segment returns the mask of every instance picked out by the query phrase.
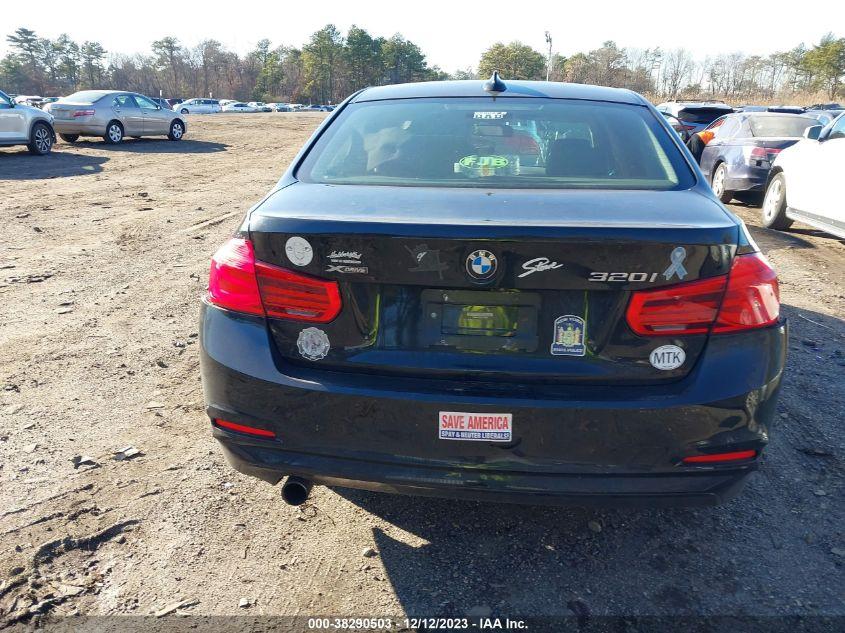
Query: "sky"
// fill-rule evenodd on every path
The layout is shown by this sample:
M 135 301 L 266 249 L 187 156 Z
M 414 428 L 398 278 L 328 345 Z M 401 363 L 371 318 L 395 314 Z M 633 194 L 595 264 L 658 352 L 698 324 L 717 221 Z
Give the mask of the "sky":
M 687 48 L 697 57 L 735 52 L 763 54 L 817 42 L 825 33 L 840 27 L 837 36 L 845 36 L 845 2 L 828 3 L 823 12 L 797 9 L 795 3 L 778 0 L 748 0 L 722 5 L 724 11 L 685 9 L 684 3 L 661 3 L 638 0 L 605 0 L 586 2 L 538 2 L 487 0 L 428 0 L 421 2 L 369 0 L 292 0 L 285 2 L 209 0 L 200 1 L 150 0 L 113 4 L 118 9 L 117 20 L 108 2 L 87 7 L 65 0 L 41 0 L 35 12 L 33 3 L 5 0 L 0 15 L 0 55 L 9 51 L 4 36 L 23 25 L 41 36 L 54 38 L 66 31 L 75 41 L 97 40 L 111 53 L 148 53 L 152 41 L 171 34 L 190 47 L 207 38 L 217 39 L 234 52 L 247 53 L 261 38 L 268 38 L 275 45 L 303 46 L 311 33 L 332 22 L 344 33 L 353 23 L 369 31 L 371 35 L 388 37 L 398 32 L 421 47 L 429 62 L 447 71 L 476 66 L 481 53 L 494 42 L 519 40 L 545 53 L 545 30 L 552 34 L 554 52 L 565 55 L 597 48 L 606 40 L 613 40 L 622 48 Z

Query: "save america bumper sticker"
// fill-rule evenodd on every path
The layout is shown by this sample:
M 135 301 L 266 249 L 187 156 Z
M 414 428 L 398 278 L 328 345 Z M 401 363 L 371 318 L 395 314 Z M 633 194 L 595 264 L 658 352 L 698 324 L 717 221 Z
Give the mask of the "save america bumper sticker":
M 480 413 L 458 412 L 439 412 L 439 438 L 443 440 L 457 440 L 503 442 L 510 442 L 512 438 L 512 413 Z

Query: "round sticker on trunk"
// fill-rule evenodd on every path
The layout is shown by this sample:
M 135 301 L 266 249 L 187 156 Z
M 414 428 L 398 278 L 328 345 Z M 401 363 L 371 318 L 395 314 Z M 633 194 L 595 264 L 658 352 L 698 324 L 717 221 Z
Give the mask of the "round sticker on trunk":
M 683 349 L 675 345 L 664 345 L 652 351 L 649 358 L 651 365 L 658 369 L 666 371 L 675 369 L 681 366 L 685 360 L 685 353 Z
M 313 249 L 309 242 L 303 238 L 298 236 L 293 236 L 287 240 L 285 247 L 285 251 L 288 258 L 292 263 L 298 266 L 304 266 L 309 264 L 313 258 Z
M 301 331 L 298 336 L 297 343 L 298 350 L 302 356 L 308 360 L 314 361 L 324 359 L 330 350 L 330 343 L 327 334 L 323 331 L 314 327 L 310 327 Z

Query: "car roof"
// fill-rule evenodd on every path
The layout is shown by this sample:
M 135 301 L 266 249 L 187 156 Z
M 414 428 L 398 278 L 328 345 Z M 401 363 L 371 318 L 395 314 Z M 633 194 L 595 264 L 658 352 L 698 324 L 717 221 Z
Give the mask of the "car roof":
M 728 111 L 734 110 L 731 106 L 720 101 L 670 101 L 660 104 L 660 107 L 672 108 L 679 111 L 685 109 L 704 109 L 720 109 Z
M 782 112 L 760 111 L 750 111 L 748 112 L 738 112 L 726 116 L 730 116 L 740 118 L 771 118 L 794 117 L 813 118 L 808 116 L 803 112 Z
M 555 82 L 512 80 L 503 79 L 507 89 L 495 98 L 513 98 L 517 97 L 540 98 L 575 99 L 616 102 L 634 105 L 648 105 L 647 101 L 635 92 L 625 89 Z M 492 95 L 484 90 L 485 80 L 453 80 L 398 84 L 366 88 L 353 97 L 352 102 L 364 102 L 381 100 L 438 97 L 483 97 Z

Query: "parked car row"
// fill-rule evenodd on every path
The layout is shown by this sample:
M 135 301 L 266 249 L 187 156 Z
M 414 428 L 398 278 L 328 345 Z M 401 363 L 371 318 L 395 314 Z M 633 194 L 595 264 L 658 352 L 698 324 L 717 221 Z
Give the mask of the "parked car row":
M 700 151 L 699 166 L 715 195 L 725 204 L 736 198 L 744 202 L 762 204 L 762 222 L 767 227 L 780 230 L 788 229 L 796 219 L 845 239 L 845 211 L 836 177 L 845 161 L 845 110 L 838 104 L 817 104 L 811 108 L 784 106 L 745 106 L 735 109 L 723 104 L 707 102 L 682 102 L 658 106 L 673 128 L 686 140 L 698 133 Z M 717 115 L 706 125 L 706 118 Z
M 336 108 L 332 105 L 306 105 L 295 103 L 290 103 L 274 102 L 266 103 L 258 101 L 246 102 L 227 101 L 222 108 L 222 112 L 302 112 L 313 111 L 330 112 Z
M 316 111 L 331 112 L 335 106 L 327 105 L 306 105 L 294 103 L 252 101 L 246 102 L 229 99 L 215 99 L 194 98 L 181 101 L 176 101 L 169 106 L 182 114 L 210 114 L 224 112 L 249 113 L 264 112 L 285 112 Z
M 81 137 L 100 137 L 110 144 L 121 143 L 126 136 L 133 137 L 164 135 L 174 141 L 180 140 L 187 131 L 186 115 L 225 112 L 274 112 L 331 111 L 335 106 L 253 102 L 196 98 L 184 100 L 148 97 L 134 92 L 102 90 L 86 90 L 58 98 L 44 98 L 33 95 L 19 95 L 13 97 L 0 91 L 0 146 L 26 145 L 32 153 L 42 155 L 51 152 L 57 135 L 65 142 L 74 143 Z
M 767 112 L 740 112 L 720 117 L 705 128 L 712 131 L 714 136 L 703 149 L 700 160 L 701 170 L 710 182 L 714 192 L 725 204 L 735 197 L 749 199 L 748 194 L 761 194 L 765 189 L 772 163 L 779 153 L 797 142 L 808 128 L 817 124 L 816 119 L 804 115 Z
M 675 130 L 683 137 L 687 137 L 702 130 L 717 119 L 727 114 L 742 112 L 765 112 L 808 115 L 815 118 L 825 126 L 837 116 L 845 111 L 845 106 L 838 103 L 814 104 L 808 107 L 789 105 L 764 106 L 760 105 L 743 105 L 735 107 L 726 104 L 722 101 L 687 101 L 682 100 L 664 102 L 655 107 L 667 117 Z
M 266 103 L 258 101 L 243 102 L 229 99 L 195 98 L 184 99 L 178 98 L 146 97 L 151 101 L 163 109 L 169 109 L 184 115 L 191 114 L 209 114 L 223 112 L 285 112 L 316 111 L 329 112 L 335 109 L 335 105 L 307 105 L 296 103 L 288 103 L 276 102 Z M 36 95 L 6 95 L 12 103 L 42 108 L 63 98 L 64 97 L 43 97 Z
M 51 153 L 57 135 L 65 142 L 74 143 L 81 137 L 100 137 L 110 144 L 120 144 L 126 136 L 135 137 L 163 135 L 174 141 L 181 140 L 187 130 L 187 123 L 183 115 L 165 107 L 152 98 L 131 92 L 100 90 L 89 90 L 78 92 L 46 104 L 42 109 L 14 101 L 9 95 L 0 91 L 0 146 L 26 145 L 32 153 L 40 155 Z

